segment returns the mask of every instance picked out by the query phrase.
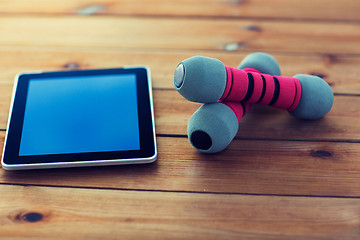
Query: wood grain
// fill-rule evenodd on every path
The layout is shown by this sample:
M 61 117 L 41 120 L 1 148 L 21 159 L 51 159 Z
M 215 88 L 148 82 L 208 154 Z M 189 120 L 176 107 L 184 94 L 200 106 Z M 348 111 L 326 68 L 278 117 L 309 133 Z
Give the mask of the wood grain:
M 156 0 L 135 1 L 129 0 L 60 0 L 48 1 L 4 0 L 0 4 L 0 146 L 3 146 L 13 80 L 16 73 L 31 70 L 63 70 L 120 67 L 126 65 L 149 65 L 152 71 L 159 160 L 153 164 L 9 172 L 0 168 L 0 239 L 271 239 L 318 240 L 359 239 L 360 209 L 360 67 L 360 1 L 352 0 L 272 0 L 180 0 L 176 1 Z M 192 147 L 186 137 L 186 127 L 189 117 L 201 105 L 186 101 L 173 88 L 173 72 L 179 61 L 194 55 L 204 55 L 220 59 L 227 65 L 234 67 L 249 53 L 254 51 L 270 52 L 278 59 L 283 74 L 289 76 L 299 73 L 313 74 L 323 77 L 332 87 L 336 95 L 333 109 L 326 117 L 318 121 L 300 121 L 293 118 L 286 112 L 262 106 L 254 106 L 241 122 L 238 135 L 226 151 L 211 155 L 201 154 Z
M 357 23 L 343 23 L 337 22 L 331 23 L 274 21 L 256 20 L 188 19 L 117 17 L 100 17 L 52 16 L 32 17 L 24 16 L 20 17 L 6 16 L 0 16 L 0 30 L 1 34 L 0 41 L 0 46 L 35 46 L 40 48 L 45 47 L 106 48 L 140 49 L 216 50 L 237 51 L 269 51 L 299 53 L 344 54 L 360 54 L 360 29 Z
M 15 172 L 0 170 L 0 182 L 11 184 L 84 187 L 99 188 L 174 191 L 205 192 L 236 193 L 292 195 L 321 196 L 345 196 L 360 197 L 360 164 L 358 157 L 360 153 L 359 143 L 312 142 L 285 141 L 234 140 L 227 150 L 216 155 L 201 154 L 192 147 L 186 138 L 166 137 L 157 137 L 159 155 L 156 163 L 144 165 L 81 168 L 23 171 Z
M 177 0 L 175 6 L 172 1 L 160 0 L 150 0 L 139 3 L 131 0 L 98 0 L 94 1 L 84 0 L 61 0 L 48 2 L 44 0 L 39 0 L 30 2 L 25 0 L 13 0 L 8 2 L 0 8 L 1 13 L 61 14 L 105 15 L 127 15 L 150 16 L 206 17 L 227 18 L 267 18 L 271 19 L 320 20 L 360 21 L 360 4 L 358 1 L 344 0 L 339 5 L 337 1 L 319 0 L 315 1 L 311 0 L 305 0 L 301 1 L 293 0 L 278 0 L 274 1 L 260 0 L 252 0 L 248 1 L 238 0 L 199 0 L 195 1 L 185 0 Z
M 219 59 L 226 65 L 236 67 L 240 62 L 249 52 L 242 52 L 234 53 L 230 52 L 204 51 L 195 50 L 191 51 L 163 50 L 154 50 L 150 49 L 146 50 L 104 49 L 59 49 L 51 47 L 46 48 L 26 47 L 6 47 L 0 46 L 0 83 L 7 83 L 12 84 L 16 73 L 34 70 L 48 71 L 99 68 L 107 68 L 120 67 L 126 65 L 147 65 L 151 68 L 154 88 L 169 89 L 173 89 L 173 76 L 175 68 L 180 61 L 195 55 L 199 55 L 211 57 Z M 283 75 L 288 76 L 292 76 L 299 73 L 308 74 L 315 74 L 324 78 L 331 86 L 336 94 L 360 94 L 360 83 L 359 79 L 360 73 L 360 57 L 336 55 L 323 55 L 307 54 L 295 55 L 284 53 L 277 53 L 269 52 L 276 58 L 280 65 Z
M 359 233 L 360 205 L 360 199 L 302 198 L 255 196 L 185 193 L 120 191 L 35 187 L 7 186 L 0 186 L 0 190 L 3 194 L 0 200 L 0 232 L 1 236 L 7 239 L 12 239 L 15 234 L 17 239 L 69 239 L 76 235 L 78 239 L 114 239 L 120 236 L 124 239 L 262 239 L 345 239 L 356 239 Z

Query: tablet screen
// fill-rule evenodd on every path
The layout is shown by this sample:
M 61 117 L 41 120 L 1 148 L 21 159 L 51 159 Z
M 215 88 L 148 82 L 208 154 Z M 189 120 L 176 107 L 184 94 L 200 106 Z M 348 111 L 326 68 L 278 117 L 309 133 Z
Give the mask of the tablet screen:
M 136 85 L 136 74 L 126 74 L 124 75 L 86 76 L 46 79 L 31 79 L 29 83 L 19 152 L 19 156 L 89 152 L 136 150 L 140 149 Z
M 148 67 L 130 67 L 113 69 L 85 70 L 21 74 L 16 79 L 2 162 L 4 169 L 27 169 L 41 167 L 53 167 L 102 165 L 153 162 L 157 156 L 152 106 L 151 83 Z

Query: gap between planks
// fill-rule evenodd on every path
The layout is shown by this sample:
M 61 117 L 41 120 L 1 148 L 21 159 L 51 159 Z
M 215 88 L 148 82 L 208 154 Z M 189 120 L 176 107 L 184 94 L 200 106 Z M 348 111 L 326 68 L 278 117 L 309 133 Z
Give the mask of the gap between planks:
M 77 189 L 100 190 L 116 191 L 133 192 L 143 192 L 166 193 L 173 193 L 196 194 L 202 194 L 227 195 L 250 196 L 276 197 L 312 198 L 328 198 L 351 199 L 360 199 L 360 196 L 348 196 L 326 195 L 306 195 L 284 194 L 257 193 L 250 193 L 228 192 L 217 192 L 205 191 L 207 192 L 201 191 L 171 190 L 149 189 L 139 189 L 125 188 L 103 187 L 77 186 L 62 185 L 40 184 L 31 184 L 9 183 L 4 183 L 0 182 L 0 185 L 7 186 L 31 187 L 49 188 L 70 189 Z

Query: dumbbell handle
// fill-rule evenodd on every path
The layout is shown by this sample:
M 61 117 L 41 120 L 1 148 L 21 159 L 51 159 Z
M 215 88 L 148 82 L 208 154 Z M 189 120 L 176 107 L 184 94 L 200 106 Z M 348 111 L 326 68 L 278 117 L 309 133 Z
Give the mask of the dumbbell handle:
M 224 101 L 226 102 L 218 101 L 227 106 L 233 111 L 237 118 L 238 122 L 240 122 L 241 118 L 247 113 L 250 108 L 252 104 L 245 102 L 234 102 Z
M 226 66 L 227 80 L 225 90 L 220 100 L 222 101 L 228 101 L 237 102 L 244 101 L 252 104 L 257 103 L 265 105 L 270 105 L 277 108 L 285 109 L 289 111 L 295 110 L 299 103 L 301 98 L 301 85 L 299 80 L 295 77 L 273 76 L 261 73 L 258 70 L 250 68 L 244 69 L 239 69 Z
M 241 102 L 235 101 L 237 102 L 230 101 L 226 101 L 220 100 L 218 101 L 229 107 L 235 114 L 237 118 L 238 122 L 240 122 L 241 118 L 246 114 L 252 105 L 250 102 L 246 102 L 242 101 Z M 252 68 L 241 69 L 247 73 L 261 73 L 257 70 Z M 239 70 L 238 68 L 237 70 Z

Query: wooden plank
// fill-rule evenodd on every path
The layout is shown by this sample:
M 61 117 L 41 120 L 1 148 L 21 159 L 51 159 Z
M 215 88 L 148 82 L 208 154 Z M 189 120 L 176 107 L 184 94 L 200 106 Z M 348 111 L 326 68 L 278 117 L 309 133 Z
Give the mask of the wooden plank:
M 144 1 L 118 0 L 99 0 L 95 1 L 83 0 L 78 0 L 74 1 L 70 0 L 52 1 L 39 0 L 30 2 L 25 0 L 12 0 L 3 5 L 0 11 L 4 13 L 65 14 L 82 14 L 91 15 L 95 14 L 153 16 L 205 17 L 228 18 L 257 18 L 307 20 L 337 20 L 360 21 L 360 2 L 351 0 L 338 1 L 318 0 L 317 1 L 307 0 L 300 1 L 294 0 L 279 0 L 275 1 L 257 0 L 246 1 L 236 0 L 199 0 L 195 1 L 185 0 L 178 0 L 175 7 L 173 2 L 164 0 L 148 0 Z
M 144 165 L 81 168 L 21 171 L 13 172 L 0 170 L 0 183 L 29 184 L 52 186 L 62 186 L 123 189 L 204 192 L 267 194 L 292 195 L 339 196 L 353 196 L 360 197 L 360 163 L 358 158 L 360 154 L 360 143 L 308 142 L 284 141 L 234 140 L 227 150 L 217 154 L 201 154 L 192 147 L 186 138 L 164 137 L 157 137 L 159 155 L 156 163 Z
M 200 55 L 207 56 L 219 59 L 225 64 L 229 66 L 236 67 L 240 62 L 248 53 L 239 52 L 239 53 L 211 51 L 197 51 L 139 50 L 105 49 L 67 49 L 45 48 L 19 47 L 4 47 L 0 46 L 0 84 L 6 83 L 12 84 L 15 75 L 20 72 L 35 70 L 51 71 L 75 69 L 106 68 L 120 67 L 126 65 L 147 65 L 151 68 L 154 88 L 169 89 L 173 89 L 173 76 L 175 68 L 180 61 L 195 55 Z M 360 73 L 360 57 L 356 57 L 336 55 L 296 55 L 276 53 L 270 53 L 276 58 L 280 65 L 283 74 L 287 76 L 292 76 L 299 73 L 308 74 L 316 74 L 324 78 L 332 87 L 335 93 L 360 94 L 360 83 L 359 79 Z
M 9 186 L 0 186 L 0 190 L 3 194 L 0 200 L 0 223 L 0 235 L 7 239 L 71 239 L 75 234 L 77 239 L 117 239 L 120 235 L 122 239 L 262 239 L 345 239 L 358 239 L 360 235 L 358 228 L 360 213 L 360 199 L 322 198 L 305 198 L 208 194 L 122 191 L 104 190 Z
M 315 140 L 360 141 L 360 97 L 352 96 L 335 96 L 334 106 L 330 112 L 324 118 L 314 121 L 304 121 L 296 119 L 283 110 L 277 109 L 267 106 L 254 106 L 241 121 L 237 138 L 256 139 L 277 139 L 300 140 Z M 157 134 L 176 135 L 185 135 L 188 121 L 192 115 L 201 104 L 189 102 L 174 90 L 154 90 L 154 105 L 156 129 Z M 6 129 L 7 124 L 12 87 L 6 84 L 0 88 L 0 129 Z
M 254 105 L 240 122 L 237 137 L 249 139 L 276 139 L 299 140 L 319 140 L 360 141 L 360 97 L 344 96 L 335 96 L 334 105 L 332 109 L 324 118 L 314 121 L 309 121 L 299 120 L 293 117 L 286 111 L 266 106 Z M 187 101 L 180 96 L 177 92 L 165 91 L 154 91 L 156 131 L 160 134 L 178 134 L 182 135 L 186 134 L 187 123 L 191 116 L 201 104 L 193 103 Z
M 0 46 L 18 46 L 59 47 L 94 48 L 152 49 L 211 50 L 242 51 L 271 51 L 301 53 L 344 54 L 360 54 L 360 29 L 356 23 L 333 23 L 250 20 L 191 19 L 116 17 L 78 17 L 70 16 L 50 17 L 46 16 L 38 17 L 24 17 L 2 16 L 0 28 L 1 35 L 0 40 Z
M 344 96 L 336 96 L 333 108 L 324 118 L 316 121 L 301 121 L 291 116 L 285 111 L 265 106 L 254 106 L 245 117 L 241 120 L 238 135 L 239 138 L 261 139 L 321 140 L 342 140 L 360 141 L 360 122 L 358 121 L 360 112 L 359 108 L 360 104 L 360 97 Z M 176 91 L 154 90 L 155 118 L 157 134 L 168 134 L 172 135 L 177 134 L 182 135 L 186 134 L 186 129 L 187 123 L 190 117 L 201 104 L 193 103 L 185 100 Z M 10 102 L 11 90 L 10 86 L 5 85 L 0 92 L 4 92 L 0 97 L 0 129 L 5 129 L 7 121 Z

